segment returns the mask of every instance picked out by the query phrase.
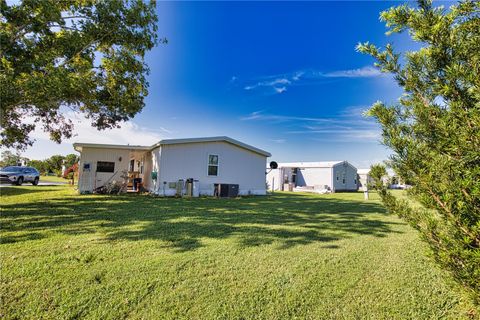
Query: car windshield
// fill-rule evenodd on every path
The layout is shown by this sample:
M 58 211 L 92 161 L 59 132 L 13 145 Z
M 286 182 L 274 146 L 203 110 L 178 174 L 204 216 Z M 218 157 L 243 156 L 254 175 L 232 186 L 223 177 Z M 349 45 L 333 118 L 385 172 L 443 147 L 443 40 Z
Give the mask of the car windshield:
M 1 171 L 6 172 L 21 172 L 22 170 L 22 168 L 21 167 L 13 166 L 8 166 L 3 168 L 2 167 Z

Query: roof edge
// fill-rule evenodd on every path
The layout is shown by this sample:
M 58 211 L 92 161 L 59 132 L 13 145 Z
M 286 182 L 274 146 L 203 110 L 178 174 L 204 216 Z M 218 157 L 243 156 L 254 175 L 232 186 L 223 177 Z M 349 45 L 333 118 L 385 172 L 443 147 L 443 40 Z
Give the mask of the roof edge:
M 170 139 L 160 140 L 159 142 L 152 146 L 152 149 L 159 146 L 163 145 L 180 144 L 192 143 L 213 142 L 226 142 L 237 146 L 242 148 L 267 157 L 271 157 L 270 153 L 264 150 L 254 147 L 250 145 L 234 139 L 227 136 L 216 136 L 212 137 L 189 138 L 179 139 Z
M 341 164 L 346 163 L 356 169 L 353 165 L 346 160 L 340 160 L 338 161 L 330 161 L 308 162 L 290 162 L 278 163 L 279 168 L 291 168 L 295 167 L 302 168 L 331 168 Z
M 107 144 L 86 143 L 75 142 L 74 144 L 73 142 L 73 146 L 76 151 L 81 152 L 82 148 L 85 147 L 95 148 L 116 149 L 120 149 L 139 150 L 146 150 L 146 151 L 151 149 L 152 148 L 148 146 L 134 145 L 127 145 Z
M 161 140 L 151 146 L 131 145 L 102 144 L 88 143 L 83 143 L 77 142 L 72 144 L 75 150 L 81 152 L 82 147 L 117 149 L 144 150 L 151 150 L 162 145 L 184 144 L 189 143 L 216 142 L 226 142 L 258 154 L 262 155 L 266 157 L 271 157 L 270 153 L 266 151 L 252 146 L 229 137 L 225 136 L 217 136 L 213 137 L 188 138 L 180 139 L 167 139 Z

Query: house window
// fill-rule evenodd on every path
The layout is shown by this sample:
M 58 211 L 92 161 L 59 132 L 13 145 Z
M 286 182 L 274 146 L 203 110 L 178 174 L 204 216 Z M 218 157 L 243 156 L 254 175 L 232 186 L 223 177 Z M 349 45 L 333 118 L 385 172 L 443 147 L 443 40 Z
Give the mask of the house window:
M 115 164 L 114 162 L 110 162 L 98 161 L 97 164 L 97 168 L 96 172 L 100 172 L 113 173 L 114 171 Z
M 208 176 L 218 176 L 218 155 L 209 155 L 208 160 Z

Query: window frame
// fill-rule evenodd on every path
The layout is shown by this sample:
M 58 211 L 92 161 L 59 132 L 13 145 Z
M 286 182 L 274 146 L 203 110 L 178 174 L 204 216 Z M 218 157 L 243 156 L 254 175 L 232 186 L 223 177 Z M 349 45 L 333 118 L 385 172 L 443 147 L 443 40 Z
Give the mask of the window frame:
M 96 169 L 95 172 L 98 173 L 114 173 L 115 171 L 115 162 L 113 161 L 97 161 L 96 165 Z M 99 163 L 113 163 L 112 171 L 99 171 Z
M 219 169 L 220 163 L 219 158 L 220 158 L 218 154 L 208 154 L 207 157 L 207 176 L 210 177 L 218 177 L 219 175 Z M 212 166 L 217 168 L 216 175 L 210 175 L 209 172 L 209 168 Z M 212 156 L 216 156 L 217 158 L 217 164 L 211 164 L 210 161 L 210 157 Z

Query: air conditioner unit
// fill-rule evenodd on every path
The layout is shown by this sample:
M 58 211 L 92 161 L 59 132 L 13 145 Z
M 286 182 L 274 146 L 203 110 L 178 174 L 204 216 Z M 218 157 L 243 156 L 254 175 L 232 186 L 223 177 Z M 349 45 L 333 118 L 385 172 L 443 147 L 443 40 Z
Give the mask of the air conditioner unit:
M 239 185 L 237 184 L 220 184 L 219 196 L 222 197 L 237 197 L 238 195 L 239 189 Z

